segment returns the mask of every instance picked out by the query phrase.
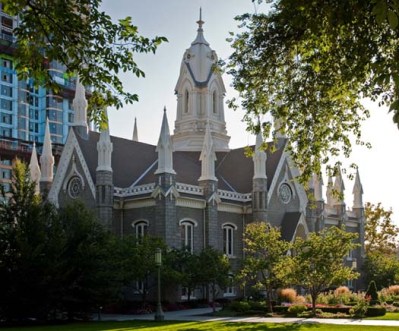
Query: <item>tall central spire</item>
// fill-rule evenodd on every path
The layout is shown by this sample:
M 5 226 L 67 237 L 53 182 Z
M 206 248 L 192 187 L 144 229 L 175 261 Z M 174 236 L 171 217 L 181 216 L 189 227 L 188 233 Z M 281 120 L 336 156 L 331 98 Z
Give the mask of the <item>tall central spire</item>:
M 202 26 L 204 23 L 204 21 L 202 21 L 202 9 L 200 6 L 199 16 L 199 20 L 197 21 L 198 27 L 199 25 L 198 31 L 201 30 L 202 32 Z
M 229 151 L 228 145 L 230 138 L 227 134 L 226 125 L 224 115 L 224 96 L 226 92 L 222 77 L 219 71 L 214 70 L 217 65 L 218 60 L 215 51 L 210 48 L 209 44 L 205 39 L 203 32 L 202 8 L 200 8 L 197 33 L 196 37 L 184 54 L 181 64 L 180 75 L 175 88 L 175 92 L 177 96 L 177 113 L 174 134 L 172 138 L 175 151 L 202 151 L 206 128 L 207 123 L 209 123 L 210 131 L 214 143 L 215 151 Z

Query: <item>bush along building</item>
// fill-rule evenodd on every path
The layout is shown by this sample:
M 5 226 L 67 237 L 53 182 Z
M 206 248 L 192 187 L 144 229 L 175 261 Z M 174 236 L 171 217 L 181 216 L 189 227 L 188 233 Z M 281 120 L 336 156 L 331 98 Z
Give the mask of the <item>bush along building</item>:
M 336 199 L 330 188 L 344 194 L 344 183 L 340 172 L 330 182 L 325 201 L 322 181 L 317 175 L 311 180 L 310 190 L 314 199 L 311 209 L 306 190 L 294 179 L 299 172 L 292 167 L 285 148 L 289 142 L 282 136 L 278 137 L 275 152 L 260 150 L 262 140 L 261 133 L 257 137 L 252 158 L 245 155 L 245 147 L 230 150 L 224 115 L 224 100 L 225 88 L 221 74 L 213 69 L 217 62 L 217 56 L 205 39 L 200 18 L 196 37 L 184 54 L 175 91 L 177 96 L 177 113 L 173 135 L 169 130 L 166 108 L 163 113 L 157 146 L 138 141 L 136 124 L 132 141 L 109 135 L 108 129 L 99 133 L 88 130 L 86 119 L 87 102 L 82 84 L 78 82 L 74 101 L 75 121 L 69 133 L 56 173 L 51 173 L 51 150 L 50 146 L 42 153 L 40 186 L 49 192 L 48 196 L 57 206 L 63 206 L 76 199 L 82 199 L 88 207 L 96 210 L 100 221 L 103 225 L 121 236 L 131 234 L 139 236 L 145 233 L 162 238 L 170 247 L 179 248 L 185 247 L 194 253 L 210 246 L 226 254 L 229 258 L 233 269 L 237 269 L 243 256 L 243 234 L 246 224 L 256 221 L 267 222 L 280 228 L 284 239 L 290 241 L 332 225 L 345 225 L 347 230 L 359 234 L 359 241 L 363 242 L 364 224 L 362 187 L 358 173 L 353 189 L 354 201 L 352 210 L 347 210 L 345 203 Z M 362 247 L 348 255 L 346 263 L 361 268 Z M 39 173 L 38 158 L 32 153 L 31 169 Z M 231 297 L 239 295 L 238 290 L 230 289 L 223 295 Z M 171 300 L 180 300 L 183 293 L 177 288 Z

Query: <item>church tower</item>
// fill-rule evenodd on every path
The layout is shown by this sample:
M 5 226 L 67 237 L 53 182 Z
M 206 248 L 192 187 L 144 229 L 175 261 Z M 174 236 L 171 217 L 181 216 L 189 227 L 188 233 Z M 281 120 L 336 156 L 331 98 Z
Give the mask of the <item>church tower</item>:
M 98 164 L 96 170 L 96 204 L 99 220 L 107 229 L 111 229 L 112 225 L 113 192 L 113 173 L 111 161 L 112 157 L 113 145 L 110 138 L 109 127 L 106 128 L 101 131 L 97 144 L 98 160 Z
M 35 183 L 35 192 L 36 194 L 40 194 L 40 180 L 41 174 L 40 167 L 38 161 L 36 147 L 35 143 L 34 141 L 33 145 L 30 162 L 29 167 L 29 172 L 31 180 Z
M 49 191 L 53 182 L 53 177 L 54 157 L 52 153 L 52 147 L 50 131 L 48 117 L 46 120 L 45 132 L 42 153 L 40 159 L 41 168 L 40 185 L 40 191 L 46 195 Z
M 262 148 L 262 132 L 260 131 L 256 137 L 256 144 L 254 153 L 253 157 L 254 167 L 253 186 L 252 197 L 252 206 L 253 220 L 258 222 L 267 220 L 267 193 L 268 195 L 267 187 L 266 164 L 266 160 L 267 156 L 265 151 Z
M 214 143 L 211 134 L 209 123 L 206 124 L 205 135 L 202 150 L 200 155 L 201 167 L 201 175 L 198 181 L 200 186 L 203 188 L 203 192 L 206 203 L 204 214 L 204 224 L 205 228 L 204 233 L 204 241 L 205 245 L 215 248 L 220 248 L 220 239 L 219 235 L 220 231 L 218 225 L 218 204 L 220 203 L 220 199 L 217 194 L 218 185 L 218 180 L 215 174 L 215 166 L 216 156 Z
M 156 187 L 152 195 L 155 201 L 155 235 L 164 238 L 166 243 L 172 247 L 179 247 L 179 232 L 177 220 L 176 200 L 179 196 L 176 187 L 176 173 L 173 168 L 173 146 L 170 134 L 166 111 L 166 107 L 165 106 L 163 116 L 161 130 L 156 149 L 158 156 L 158 167 L 154 174 L 157 178 L 156 183 Z
M 74 110 L 74 123 L 71 125 L 76 128 L 76 132 L 83 138 L 87 139 L 88 135 L 87 115 L 87 111 L 88 103 L 85 94 L 85 89 L 80 80 L 79 75 L 76 81 L 75 96 L 73 100 L 72 106 Z
M 172 138 L 175 151 L 201 151 L 203 146 L 207 122 L 209 124 L 214 143 L 215 151 L 228 151 L 230 138 L 227 134 L 224 113 L 224 97 L 226 90 L 220 73 L 216 69 L 218 60 L 215 51 L 210 48 L 209 43 L 205 40 L 202 27 L 204 23 L 202 20 L 200 10 L 200 18 L 198 22 L 197 36 L 190 46 L 185 52 L 181 64 L 180 74 L 175 89 L 175 93 L 177 96 L 177 111 L 174 134 Z

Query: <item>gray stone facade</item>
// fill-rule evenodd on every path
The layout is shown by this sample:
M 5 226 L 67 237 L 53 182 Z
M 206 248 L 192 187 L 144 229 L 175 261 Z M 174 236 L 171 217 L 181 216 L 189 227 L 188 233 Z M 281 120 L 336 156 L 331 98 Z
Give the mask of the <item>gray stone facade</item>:
M 295 179 L 299 171 L 292 167 L 286 147 L 289 142 L 283 138 L 279 138 L 274 149 L 269 148 L 255 160 L 245 155 L 245 148 L 227 149 L 228 137 L 225 132 L 224 111 L 222 105 L 212 106 L 208 100 L 210 112 L 195 107 L 198 103 L 192 102 L 186 110 L 184 104 L 179 104 L 175 134 L 179 137 L 177 150 L 173 151 L 165 112 L 160 135 L 160 143 L 156 146 L 137 141 L 104 135 L 102 154 L 103 166 L 109 161 L 112 171 L 98 170 L 100 156 L 96 149 L 101 135 L 93 131 L 83 137 L 71 129 L 48 197 L 57 205 L 61 206 L 78 197 L 88 206 L 96 210 L 101 223 L 120 236 L 137 235 L 145 228 L 149 235 L 162 238 L 169 247 L 182 248 L 186 246 L 195 253 L 210 245 L 229 256 L 233 271 L 237 269 L 243 256 L 243 233 L 247 224 L 254 221 L 264 221 L 281 229 L 283 239 L 291 241 L 298 237 L 306 237 L 310 232 L 319 231 L 326 227 L 345 225 L 347 231 L 359 233 L 360 248 L 350 254 L 346 262 L 358 268 L 362 266 L 364 233 L 364 212 L 358 195 L 356 208 L 349 210 L 344 203 L 335 203 L 327 191 L 326 201 L 319 187 L 317 199 L 308 199 L 317 191 L 313 187 L 307 192 Z M 198 101 L 213 90 L 219 97 L 224 93 L 223 81 L 219 72 L 199 73 L 200 68 L 192 68 L 199 76 L 210 77 L 208 82 L 197 84 L 190 75 L 184 58 L 177 88 L 180 95 L 178 101 L 183 103 L 184 95 Z M 204 41 L 202 28 L 193 52 L 198 55 L 203 54 L 196 48 L 204 46 L 207 51 L 210 45 Z M 184 126 L 186 116 L 195 132 L 191 137 L 190 128 Z M 73 180 L 78 184 L 75 192 L 71 195 L 70 184 Z M 227 230 L 231 235 L 232 245 L 226 245 Z M 183 139 L 186 134 L 196 144 L 191 145 Z M 204 123 L 208 123 L 207 142 L 204 136 Z M 362 192 L 359 178 L 357 192 Z M 194 87 L 189 91 L 191 79 Z M 202 167 L 202 162 L 207 162 L 207 167 Z M 342 182 L 342 177 L 335 180 Z M 355 286 L 362 286 L 360 281 Z M 205 118 L 205 114 L 213 118 Z

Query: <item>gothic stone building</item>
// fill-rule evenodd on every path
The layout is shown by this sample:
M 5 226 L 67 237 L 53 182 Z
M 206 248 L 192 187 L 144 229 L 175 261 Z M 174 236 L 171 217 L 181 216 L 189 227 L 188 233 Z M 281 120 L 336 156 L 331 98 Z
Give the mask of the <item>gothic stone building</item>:
M 31 169 L 34 178 L 39 179 L 41 188 L 49 190 L 49 198 L 59 207 L 78 198 L 91 208 L 97 210 L 99 218 L 104 225 L 119 235 L 145 233 L 163 238 L 170 247 L 187 247 L 195 252 L 209 245 L 223 252 L 230 258 L 233 269 L 243 256 L 243 232 L 246 224 L 255 221 L 264 221 L 280 228 L 284 239 L 290 241 L 331 225 L 345 224 L 347 231 L 359 233 L 360 241 L 363 241 L 364 224 L 362 190 L 358 173 L 353 187 L 354 201 L 352 209 L 347 211 L 345 203 L 334 198 L 330 191 L 333 186 L 338 192 L 344 193 L 344 184 L 340 172 L 333 183 L 332 177 L 327 190 L 327 200 L 323 199 L 323 182 L 315 175 L 310 186 L 315 199 L 316 208 L 309 208 L 307 193 L 299 183 L 293 180 L 298 173 L 291 165 L 285 148 L 289 142 L 283 137 L 278 138 L 276 152 L 259 150 L 262 140 L 261 135 L 257 136 L 253 157 L 245 156 L 245 148 L 230 149 L 224 116 L 224 101 L 225 87 L 220 73 L 213 70 L 218 58 L 204 38 L 201 19 L 196 37 L 184 54 L 175 91 L 177 98 L 177 113 L 173 135 L 169 131 L 166 110 L 164 112 L 157 146 L 138 141 L 136 123 L 132 140 L 110 136 L 108 129 L 100 133 L 89 131 L 86 121 L 87 103 L 82 85 L 78 81 L 74 100 L 75 124 L 71 129 L 56 172 L 53 177 L 52 168 L 51 144 L 48 133 L 41 161 L 41 175 L 35 152 L 32 156 Z M 362 247 L 348 255 L 348 264 L 357 261 L 357 267 L 361 265 Z M 235 296 L 235 291 L 231 290 L 224 295 Z

